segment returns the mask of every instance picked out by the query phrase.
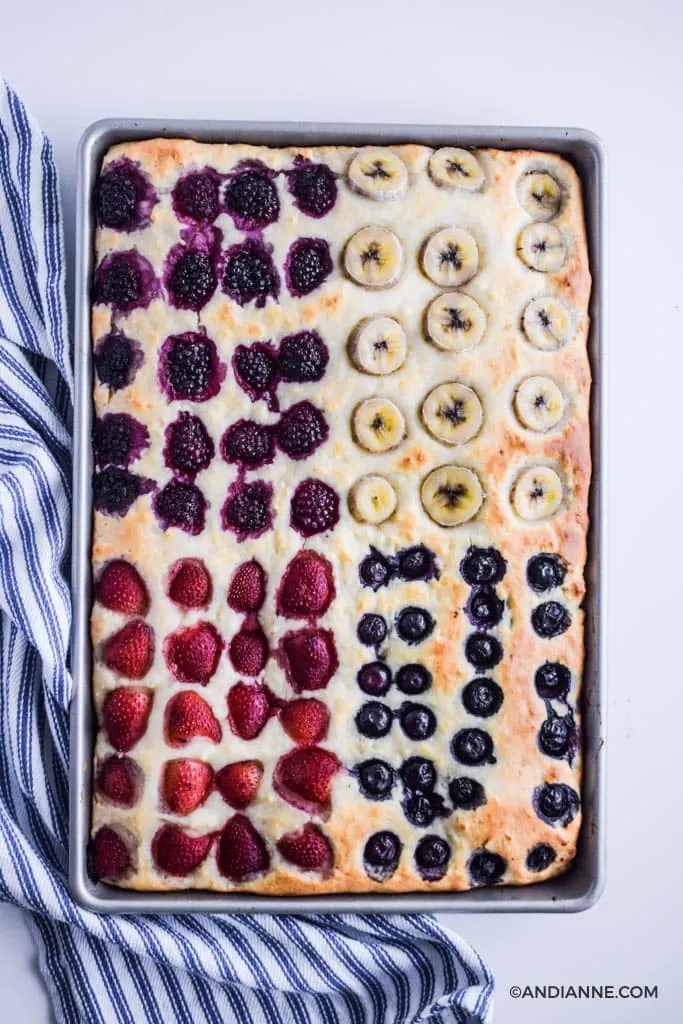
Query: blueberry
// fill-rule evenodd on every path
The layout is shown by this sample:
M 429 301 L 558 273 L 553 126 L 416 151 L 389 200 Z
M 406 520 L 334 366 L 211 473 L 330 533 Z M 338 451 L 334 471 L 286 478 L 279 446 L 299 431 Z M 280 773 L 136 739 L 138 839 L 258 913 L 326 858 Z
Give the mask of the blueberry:
M 222 528 L 235 533 L 239 543 L 249 537 L 258 537 L 272 527 L 272 513 L 271 506 L 273 494 L 273 486 L 265 481 L 257 481 L 247 484 L 238 481 L 230 486 L 226 501 L 221 511 Z
M 357 627 L 357 636 L 360 642 L 366 646 L 375 647 L 379 647 L 387 637 L 388 629 L 386 621 L 380 614 L 374 613 L 366 613 L 361 618 Z
M 124 158 L 120 160 L 110 162 L 100 176 L 95 189 L 95 204 L 98 223 L 105 227 L 128 232 L 142 229 L 149 224 L 151 211 L 157 201 L 157 194 L 134 161 Z
M 131 473 L 126 469 L 110 466 L 93 476 L 93 495 L 94 505 L 97 510 L 105 514 L 115 516 L 123 516 L 140 496 L 148 493 L 154 489 L 155 485 L 154 481 Z
M 423 828 L 430 826 L 436 817 L 445 816 L 446 812 L 444 807 L 443 800 L 438 794 L 430 793 L 416 792 L 407 789 L 401 805 L 407 820 L 416 827 Z
M 146 427 L 127 413 L 110 413 L 95 421 L 93 429 L 93 446 L 96 465 L 100 468 L 110 465 L 127 467 L 140 456 L 143 449 L 149 445 L 149 433 Z
M 456 761 L 469 766 L 477 766 L 486 763 L 495 763 L 495 758 L 493 754 L 493 743 L 489 734 L 478 728 L 463 728 L 456 733 L 451 742 L 451 752 Z
M 371 546 L 369 554 L 363 558 L 359 566 L 359 576 L 363 587 L 369 587 L 375 592 L 390 582 L 394 572 L 394 567 L 391 561 L 379 552 L 375 547 Z
M 94 296 L 96 302 L 111 305 L 114 310 L 123 313 L 128 313 L 136 308 L 146 308 L 158 293 L 158 284 L 151 263 L 136 250 L 132 250 L 110 253 L 104 258 L 95 271 L 94 284 Z
M 395 774 L 393 769 L 387 762 L 373 757 L 361 763 L 356 768 L 360 791 L 366 798 L 376 800 L 383 800 L 390 797 L 395 781 Z
M 269 296 L 277 300 L 280 285 L 279 278 L 269 251 L 264 244 L 256 239 L 248 239 L 244 242 L 233 246 L 225 252 L 222 280 L 222 289 L 236 302 L 242 306 L 254 301 L 258 308 L 263 308 Z
M 239 230 L 252 231 L 266 227 L 277 220 L 280 210 L 280 205 L 277 189 L 272 179 L 272 175 L 265 166 L 255 164 L 233 175 L 225 187 L 223 198 L 224 205 Z
M 204 529 L 205 521 L 206 502 L 199 488 L 195 484 L 173 479 L 162 488 L 155 496 L 153 500 L 153 507 L 162 529 L 167 530 L 172 527 L 180 529 L 191 535 L 197 535 Z
M 468 712 L 473 715 L 484 718 L 490 717 L 497 713 L 503 703 L 503 692 L 500 686 L 493 681 L 485 678 L 476 678 L 466 685 L 462 693 L 462 702 Z
M 182 245 L 177 245 L 170 252 L 165 263 L 164 279 L 170 302 L 176 308 L 198 311 L 202 309 L 211 298 L 217 286 L 217 277 L 212 258 L 205 252 L 189 249 Z
M 470 586 L 485 584 L 495 585 L 501 581 L 505 574 L 507 566 L 505 561 L 499 552 L 494 548 L 481 548 L 473 546 L 469 548 L 460 565 L 460 570 L 463 577 Z
M 546 783 L 534 790 L 532 803 L 535 811 L 539 818 L 549 824 L 566 826 L 572 821 L 578 811 L 580 804 L 579 797 L 575 790 L 565 784 L 559 783 Z
M 100 383 L 108 387 L 111 393 L 118 391 L 130 385 L 143 362 L 143 355 L 142 350 L 138 342 L 119 333 L 110 333 L 98 341 L 95 348 L 94 359 L 95 369 Z
M 219 360 L 215 343 L 204 334 L 188 332 L 170 337 L 162 344 L 159 359 L 159 384 L 168 401 L 192 401 L 203 402 L 217 395 L 225 375 L 225 366 Z
M 564 700 L 569 692 L 571 684 L 571 674 L 569 669 L 564 665 L 558 662 L 545 662 L 536 671 L 534 679 L 535 687 L 539 697 L 545 700 Z
M 309 294 L 320 286 L 332 271 L 333 266 L 328 243 L 324 239 L 316 238 L 299 238 L 291 245 L 285 261 L 285 275 L 289 291 L 292 296 L 299 298 Z
M 290 526 L 305 538 L 332 530 L 339 523 L 339 496 L 333 488 L 319 479 L 308 478 L 298 484 L 291 499 Z
M 328 349 L 316 331 L 304 331 L 283 338 L 280 347 L 278 362 L 278 373 L 284 381 L 298 383 L 310 383 L 320 381 L 324 375 L 329 359 Z
M 559 636 L 567 630 L 571 624 L 571 617 L 567 609 L 557 601 L 548 601 L 540 604 L 532 612 L 531 619 L 534 630 L 541 638 L 551 638 Z
M 337 196 L 337 188 L 335 176 L 331 169 L 323 163 L 315 164 L 298 157 L 295 160 L 295 167 L 286 173 L 289 191 L 293 195 L 297 208 L 309 216 L 319 218 L 327 214 L 334 206 Z
M 466 609 L 468 616 L 475 627 L 486 629 L 496 626 L 502 619 L 504 607 L 504 603 L 496 594 L 493 588 L 489 586 L 482 586 L 472 590 Z
M 237 382 L 253 401 L 270 396 L 275 384 L 276 372 L 276 361 L 275 350 L 269 343 L 256 342 L 249 346 L 240 345 L 235 350 L 232 361 L 233 368 Z
M 302 459 L 310 456 L 327 438 L 329 434 L 329 429 L 324 415 L 315 405 L 308 401 L 301 401 L 292 406 L 283 413 L 275 429 L 277 443 L 280 449 L 292 459 Z
M 406 701 L 401 707 L 399 713 L 399 722 L 404 733 L 410 740 L 420 741 L 431 737 L 436 729 L 437 723 L 435 714 L 431 709 L 421 704 Z
M 567 566 L 563 559 L 552 553 L 542 553 L 533 556 L 528 560 L 526 572 L 528 584 L 535 592 L 540 593 L 562 586 L 567 572 Z
M 435 554 L 422 543 L 402 550 L 398 552 L 398 573 L 400 578 L 405 581 L 412 581 L 416 580 L 427 581 L 440 578 L 440 572 L 437 566 Z
M 380 661 L 373 661 L 362 666 L 357 675 L 357 682 L 360 689 L 365 693 L 371 696 L 384 696 L 391 686 L 392 678 L 391 671 L 385 663 Z
M 202 420 L 196 416 L 184 410 L 178 415 L 177 419 L 166 428 L 163 453 L 166 466 L 181 477 L 193 480 L 196 474 L 207 468 L 214 456 L 215 451 L 213 442 Z
M 375 701 L 369 701 L 362 705 L 355 717 L 356 727 L 361 735 L 372 739 L 384 737 L 389 733 L 393 720 L 391 709 L 385 704 Z
M 566 717 L 555 715 L 551 710 L 548 717 L 541 726 L 538 737 L 539 747 L 549 757 L 560 759 L 566 757 L 574 743 L 575 731 L 573 717 L 570 712 Z
M 469 859 L 468 868 L 471 881 L 473 885 L 491 885 L 500 882 L 507 868 L 507 862 L 503 857 L 496 853 L 483 849 L 474 852 Z
M 408 606 L 400 611 L 396 618 L 396 627 L 398 636 L 409 645 L 416 645 L 424 641 L 432 632 L 435 626 L 435 620 L 427 610 L 418 607 Z
M 179 179 L 173 190 L 172 196 L 173 206 L 177 216 L 182 219 L 204 224 L 211 224 L 219 214 L 219 199 L 220 177 L 215 171 L 207 168 L 202 171 L 190 173 Z
M 528 851 L 525 863 L 527 870 L 534 873 L 539 873 L 545 871 L 555 861 L 557 856 L 556 852 L 550 845 L 543 843 L 539 843 L 533 847 Z
M 407 695 L 418 695 L 424 692 L 430 688 L 432 684 L 432 674 L 426 667 L 418 663 L 410 663 L 400 667 L 396 675 L 396 684 L 399 690 Z
M 486 803 L 484 787 L 476 780 L 466 776 L 461 776 L 453 779 L 449 785 L 449 796 L 453 805 L 454 809 L 469 810 L 474 810 Z
M 437 778 L 436 769 L 432 761 L 420 756 L 413 756 L 404 761 L 399 770 L 400 775 L 404 785 L 409 789 L 424 792 L 433 791 Z
M 226 462 L 241 465 L 248 469 L 254 469 L 272 462 L 275 454 L 275 449 L 272 429 L 269 425 L 250 420 L 242 419 L 228 427 L 220 442 L 221 453 Z
M 484 633 L 475 633 L 468 636 L 465 646 L 465 654 L 468 661 L 478 670 L 489 670 L 493 668 L 502 660 L 503 654 L 502 646 L 497 638 Z
M 374 833 L 366 842 L 363 853 L 363 860 L 365 871 L 372 880 L 379 882 L 385 881 L 392 876 L 398 865 L 402 850 L 402 845 L 396 834 L 387 830 Z
M 424 880 L 433 882 L 441 879 L 446 873 L 451 854 L 450 846 L 444 839 L 436 835 L 427 835 L 420 839 L 415 849 L 415 863 L 419 873 Z

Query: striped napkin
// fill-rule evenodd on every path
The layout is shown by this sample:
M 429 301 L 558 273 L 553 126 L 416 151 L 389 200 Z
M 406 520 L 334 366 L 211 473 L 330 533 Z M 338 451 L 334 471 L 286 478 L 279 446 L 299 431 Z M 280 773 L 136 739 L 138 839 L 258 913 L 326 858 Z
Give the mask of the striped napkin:
M 24 908 L 57 1022 L 185 1024 L 264 1021 L 270 1024 L 399 1024 L 403 1022 L 463 1022 L 487 1024 L 492 1020 L 493 976 L 475 951 L 428 916 L 267 916 L 187 915 L 150 917 L 106 916 L 83 911 L 73 902 L 67 889 L 69 705 L 72 684 L 69 671 L 70 423 L 72 379 L 64 288 L 65 269 L 57 175 L 50 144 L 14 92 L 0 80 L 0 746 L 0 898 Z

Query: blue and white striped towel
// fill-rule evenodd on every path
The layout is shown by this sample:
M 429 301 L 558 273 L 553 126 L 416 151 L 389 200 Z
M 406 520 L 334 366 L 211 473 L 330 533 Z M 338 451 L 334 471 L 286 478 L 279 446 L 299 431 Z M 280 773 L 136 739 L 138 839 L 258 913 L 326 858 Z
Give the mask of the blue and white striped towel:
M 69 592 L 70 418 L 72 380 L 64 289 L 65 271 L 57 175 L 49 142 L 13 92 L 0 81 L 0 747 L 0 898 L 23 907 L 38 948 L 40 966 L 59 1022 L 182 1024 L 265 1021 L 271 1024 L 398 1024 L 402 1022 L 491 1022 L 494 979 L 474 950 L 427 917 L 359 916 L 244 917 L 183 915 L 145 918 L 100 916 L 80 909 L 72 902 L 66 884 L 68 828 L 67 798 L 70 598 Z

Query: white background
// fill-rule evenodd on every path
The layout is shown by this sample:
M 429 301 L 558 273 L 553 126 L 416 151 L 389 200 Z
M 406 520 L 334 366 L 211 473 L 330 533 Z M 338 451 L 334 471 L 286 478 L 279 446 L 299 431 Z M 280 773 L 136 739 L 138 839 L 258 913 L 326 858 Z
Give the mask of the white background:
M 679 0 L 567 0 L 563 3 L 345 0 L 334 5 L 322 0 L 165 0 L 105 0 L 100 4 L 62 0 L 10 0 L 2 5 L 1 68 L 52 137 L 61 173 L 69 254 L 72 248 L 76 140 L 88 123 L 114 115 L 491 124 L 554 124 L 590 127 L 603 138 L 608 158 L 609 298 L 609 584 L 607 598 L 609 665 L 608 884 L 599 906 L 579 916 L 449 916 L 448 921 L 488 957 L 498 980 L 496 1024 L 666 1022 L 682 1021 L 679 968 L 683 904 L 681 811 L 683 587 L 683 456 L 683 316 L 683 155 L 681 111 L 683 98 L 683 6 Z M 0 984 L 4 1019 L 34 1024 L 48 1020 L 47 1003 L 34 973 L 31 943 L 15 910 L 0 912 Z M 512 983 L 658 984 L 657 1002 L 514 1002 L 506 992 Z

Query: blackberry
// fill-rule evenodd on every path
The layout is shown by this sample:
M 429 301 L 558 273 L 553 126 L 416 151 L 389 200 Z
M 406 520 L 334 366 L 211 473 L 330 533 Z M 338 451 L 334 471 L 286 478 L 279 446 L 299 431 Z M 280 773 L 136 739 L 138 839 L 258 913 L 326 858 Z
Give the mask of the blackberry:
M 204 529 L 205 521 L 206 502 L 200 490 L 194 484 L 173 479 L 157 492 L 153 501 L 153 507 L 162 529 L 177 528 L 191 535 L 197 535 Z
M 225 252 L 222 280 L 223 289 L 239 306 L 244 306 L 253 301 L 258 308 L 263 308 L 269 296 L 277 300 L 280 284 L 279 278 L 269 251 L 263 243 L 255 239 L 249 239 L 244 242 L 233 246 Z
M 320 218 L 327 214 L 334 207 L 337 196 L 337 188 L 335 175 L 326 164 L 315 164 L 296 156 L 294 168 L 287 172 L 287 181 L 289 190 L 295 201 L 295 206 L 305 214 L 312 217 Z
M 272 173 L 264 166 L 255 163 L 249 167 L 234 174 L 227 183 L 223 195 L 223 204 L 239 230 L 250 231 L 261 229 L 276 221 L 280 211 L 280 205 L 277 189 L 272 179 Z
M 149 433 L 146 427 L 127 413 L 109 413 L 95 421 L 93 429 L 93 444 L 95 464 L 100 468 L 110 465 L 127 467 L 140 456 L 143 449 L 149 445 Z
M 290 526 L 306 538 L 332 529 L 339 523 L 339 497 L 335 490 L 323 481 L 312 478 L 308 478 L 297 485 L 291 500 Z
M 221 454 L 228 463 L 239 464 L 249 469 L 255 469 L 271 462 L 274 457 L 274 444 L 272 428 L 266 424 L 258 423 L 254 421 L 242 419 L 231 425 L 226 431 L 221 441 Z
M 277 443 L 281 450 L 291 458 L 296 459 L 302 459 L 311 455 L 327 438 L 329 434 L 329 429 L 322 411 L 308 401 L 301 401 L 292 406 L 283 413 L 275 429 Z
M 281 343 L 278 360 L 278 373 L 285 382 L 308 383 L 316 382 L 322 379 L 329 360 L 329 351 L 316 331 L 304 331 L 284 337 Z
M 97 376 L 101 384 L 109 387 L 111 394 L 130 385 L 143 361 L 143 355 L 142 350 L 138 342 L 122 334 L 113 332 L 100 339 L 96 345 L 94 355 L 94 363 Z
M 207 468 L 213 458 L 215 451 L 213 442 L 202 420 L 196 415 L 184 411 L 165 429 L 165 443 L 163 453 L 166 466 L 179 475 L 191 480 L 201 471 Z
M 156 486 L 154 481 L 131 473 L 127 470 L 119 467 L 110 466 L 95 474 L 93 480 L 93 498 L 95 508 L 102 513 L 113 516 L 122 516 L 126 514 L 134 502 L 142 495 L 151 492 Z
M 288 289 L 291 295 L 298 298 L 306 296 L 321 286 L 324 281 L 332 272 L 333 266 L 328 243 L 324 239 L 314 238 L 299 238 L 291 245 L 285 261 L 285 275 Z
M 271 507 L 273 492 L 272 485 L 263 481 L 258 481 L 248 484 L 234 482 L 229 489 L 227 498 L 221 512 L 223 528 L 234 532 L 240 542 L 249 537 L 258 537 L 272 526 L 272 512 Z
M 225 375 L 225 366 L 219 360 L 215 343 L 208 337 L 199 333 L 189 332 L 169 337 L 162 345 L 159 358 L 159 384 L 169 402 L 181 400 L 203 402 L 217 395 Z

